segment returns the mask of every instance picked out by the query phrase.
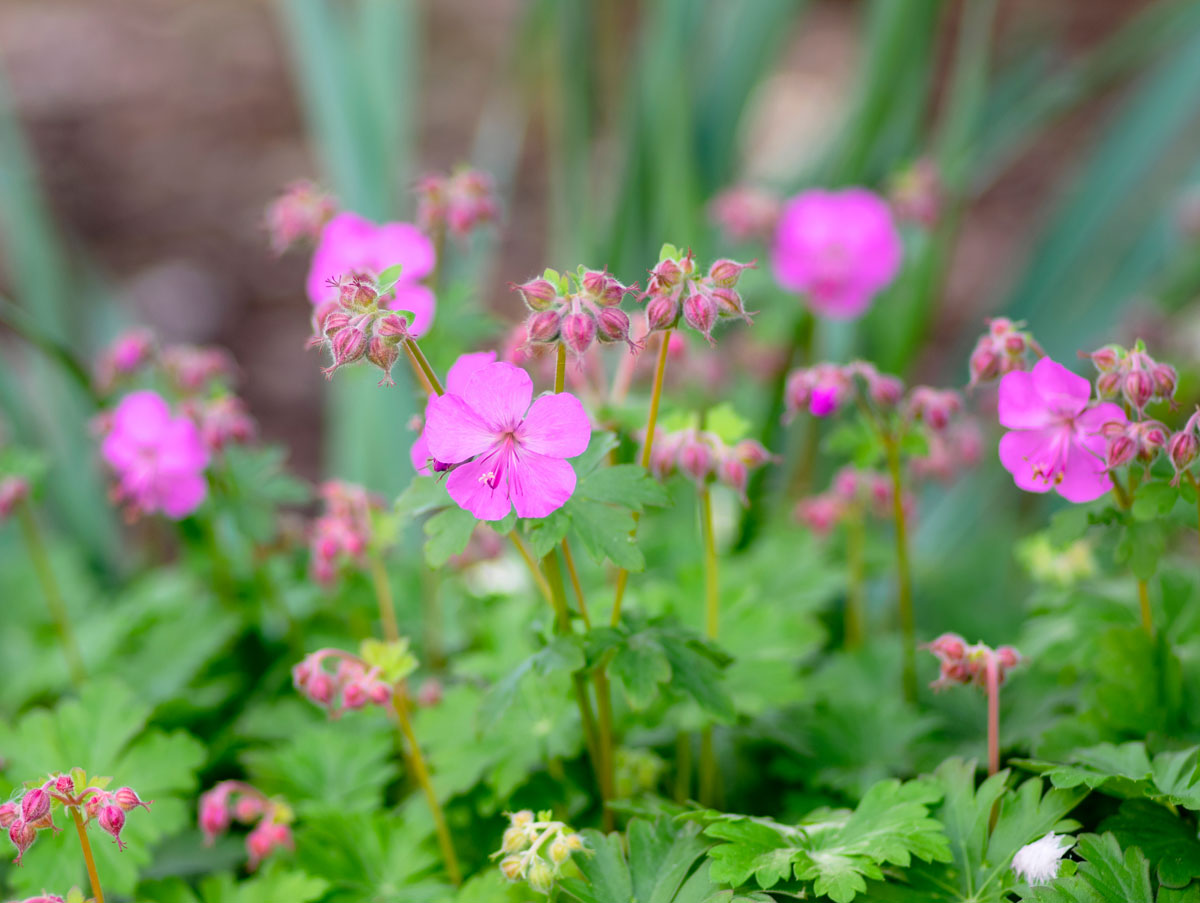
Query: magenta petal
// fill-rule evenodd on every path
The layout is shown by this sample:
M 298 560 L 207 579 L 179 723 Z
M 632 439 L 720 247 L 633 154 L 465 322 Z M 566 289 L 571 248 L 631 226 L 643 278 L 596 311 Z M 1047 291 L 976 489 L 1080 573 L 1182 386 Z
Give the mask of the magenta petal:
M 447 490 L 452 499 L 461 507 L 481 520 L 492 521 L 503 519 L 512 507 L 509 498 L 509 481 L 512 474 L 511 457 L 498 450 L 480 458 L 460 465 L 452 471 L 446 481 Z M 510 473 L 499 472 L 499 479 L 494 479 L 499 468 L 507 468 Z
M 1123 423 L 1127 421 L 1126 413 L 1119 405 L 1112 403 L 1101 403 L 1079 415 L 1075 420 L 1076 427 L 1078 432 L 1085 435 L 1098 433 L 1105 424 L 1112 422 Z
M 433 271 L 436 260 L 436 254 L 432 241 L 413 224 L 404 222 L 390 222 L 376 228 L 369 244 L 369 254 L 374 270 L 380 271 L 396 264 L 402 265 L 401 278 L 405 283 L 415 283 L 426 277 Z
M 207 483 L 203 475 L 191 472 L 177 474 L 163 473 L 159 475 L 159 487 L 162 494 L 161 503 L 164 514 L 173 519 L 180 519 L 192 513 L 203 501 L 207 493 Z
M 496 361 L 497 355 L 494 350 L 460 355 L 446 373 L 445 391 L 452 394 L 461 394 L 471 376 L 480 368 Z
M 1047 458 L 1054 439 L 1053 435 L 1035 431 L 1014 431 L 1005 434 L 1000 440 L 998 449 L 1000 461 L 1013 477 L 1016 485 L 1023 490 L 1043 494 L 1053 488 L 1051 482 L 1042 477 L 1034 476 L 1035 465 Z
M 156 442 L 162 432 L 171 421 L 171 410 L 166 400 L 153 391 L 144 390 L 130 393 L 122 398 L 114 411 L 112 421 L 112 432 L 117 433 L 137 442 Z
M 583 453 L 589 444 L 591 433 L 591 424 L 581 402 L 569 392 L 542 396 L 535 400 L 516 435 L 522 447 L 534 453 L 562 458 L 571 458 Z
M 496 432 L 506 432 L 516 430 L 529 408 L 533 390 L 532 380 L 524 370 L 506 362 L 497 362 L 478 368 L 467 381 L 460 394 L 466 403 Z M 440 460 L 448 460 L 440 457 L 434 447 L 434 454 Z
M 483 453 L 495 444 L 497 439 L 496 430 L 486 423 L 464 399 L 457 395 L 443 395 L 430 399 L 426 411 L 426 422 L 423 434 L 432 458 L 447 463 L 457 463 Z
M 373 267 L 369 257 L 372 243 L 377 227 L 368 220 L 354 213 L 344 212 L 335 216 L 323 228 L 312 258 L 306 284 L 307 292 L 311 303 L 318 304 L 334 296 L 337 290 L 328 285 L 328 281 L 349 273 L 354 270 Z
M 997 412 L 999 423 L 1009 429 L 1022 430 L 1035 430 L 1047 427 L 1053 419 L 1036 390 L 1031 374 L 1023 371 L 1013 371 L 1003 376 L 999 383 Z
M 426 333 L 433 322 L 436 309 L 436 301 L 434 293 L 426 286 L 402 281 L 394 287 L 394 298 L 387 303 L 388 308 L 394 310 L 404 310 L 412 313 L 409 329 L 412 335 L 418 338 Z
M 570 464 L 561 458 L 523 451 L 516 460 L 509 476 L 509 492 L 518 516 L 525 518 L 537 518 L 547 516 L 562 506 L 573 494 L 576 484 L 576 475 Z
M 194 423 L 182 416 L 172 421 L 164 427 L 156 441 L 158 466 L 164 470 L 193 471 L 203 470 L 208 465 L 208 452 Z
M 1048 358 L 1044 357 L 1037 362 L 1030 373 L 1035 392 L 1041 397 L 1043 405 L 1062 415 L 1073 416 L 1082 411 L 1086 405 L 1091 395 L 1091 385 L 1088 380 L 1072 372 L 1062 365 Z
M 1063 477 L 1055 487 L 1060 496 L 1074 503 L 1081 503 L 1093 501 L 1111 491 L 1113 484 L 1109 475 L 1105 470 L 1103 460 L 1082 446 L 1073 444 L 1068 453 Z
M 426 476 L 432 475 L 429 466 L 430 453 L 427 441 L 423 430 L 410 448 L 410 460 L 417 473 Z

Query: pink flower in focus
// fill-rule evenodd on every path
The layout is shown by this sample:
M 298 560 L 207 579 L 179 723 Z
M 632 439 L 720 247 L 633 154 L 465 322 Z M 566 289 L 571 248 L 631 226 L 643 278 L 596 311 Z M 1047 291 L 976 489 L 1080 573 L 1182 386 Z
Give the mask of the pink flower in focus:
M 874 194 L 859 187 L 836 192 L 813 190 L 803 192 L 785 205 L 775 233 L 772 260 L 776 280 L 786 289 L 805 294 L 809 304 L 818 314 L 837 319 L 853 319 L 865 313 L 875 295 L 888 286 L 899 272 L 904 249 L 887 203 Z
M 118 484 L 115 494 L 136 513 L 162 512 L 172 519 L 181 519 L 194 511 L 206 497 L 207 487 L 204 471 L 208 463 L 208 452 L 194 423 L 185 416 L 173 416 L 167 403 L 162 397 L 151 391 L 138 391 L 125 396 L 112 413 L 108 431 L 101 445 L 101 454 L 116 473 Z
M 394 296 L 382 305 L 390 309 L 410 311 L 414 316 L 409 328 L 414 337 L 423 334 L 434 320 L 435 302 L 433 292 L 419 282 L 433 271 L 436 257 L 432 242 L 415 226 L 409 223 L 395 222 L 377 225 L 353 213 L 343 212 L 333 217 L 324 227 L 313 256 L 307 281 L 307 294 L 315 306 L 337 299 L 339 292 L 335 280 L 363 272 L 376 276 L 387 268 L 397 264 L 402 266 L 400 280 L 393 289 Z
M 1125 422 L 1126 418 L 1121 408 L 1113 403 L 1101 403 L 1089 408 L 1091 383 L 1048 358 L 1041 358 L 1031 371 L 1012 371 L 1000 380 L 998 402 L 999 423 L 1010 430 L 999 441 L 999 456 L 1002 464 L 1012 475 L 1017 486 L 1029 492 L 1044 493 L 1052 489 L 1069 501 L 1079 503 L 1097 499 L 1112 489 L 1112 481 L 1105 468 L 1104 457 L 1106 440 L 1101 431 L 1106 423 Z
M 523 369 L 499 361 L 479 368 L 458 392 L 432 398 L 427 408 L 425 433 L 432 458 L 457 466 L 447 479 L 447 490 L 456 503 L 482 520 L 501 520 L 514 507 L 519 517 L 545 517 L 563 505 L 575 491 L 576 474 L 566 459 L 583 453 L 590 442 L 591 424 L 578 398 L 568 393 L 542 395 L 532 405 L 533 382 Z
M 497 357 L 496 353 L 489 351 L 461 355 L 449 369 L 446 376 L 445 391 L 452 394 L 459 394 L 473 374 L 482 367 L 495 362 Z M 431 458 L 423 429 L 410 450 L 410 459 L 415 470 L 421 475 L 431 475 L 429 463 Z

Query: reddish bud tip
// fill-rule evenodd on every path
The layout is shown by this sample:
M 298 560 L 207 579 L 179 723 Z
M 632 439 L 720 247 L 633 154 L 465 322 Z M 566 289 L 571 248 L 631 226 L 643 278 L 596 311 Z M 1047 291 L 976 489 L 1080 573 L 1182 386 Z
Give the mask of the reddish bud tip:
M 126 816 L 124 811 L 118 805 L 105 805 L 100 811 L 97 820 L 100 827 L 114 838 L 118 845 L 119 850 L 124 848 L 124 842 L 119 838 L 125 824 Z
M 151 801 L 143 801 L 133 789 L 128 787 L 121 787 L 114 795 L 114 803 L 126 812 L 140 806 L 149 811 Z
M 23 856 L 27 850 L 33 843 L 36 838 L 37 832 L 33 826 L 19 819 L 9 825 L 8 835 L 11 842 L 17 848 L 18 854 L 14 860 L 15 864 L 19 866 Z

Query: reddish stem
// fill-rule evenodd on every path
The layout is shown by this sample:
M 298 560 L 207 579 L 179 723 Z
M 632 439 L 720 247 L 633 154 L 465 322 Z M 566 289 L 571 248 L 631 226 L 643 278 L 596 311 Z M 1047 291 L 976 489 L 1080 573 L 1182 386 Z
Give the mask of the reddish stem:
M 995 775 L 999 770 L 999 667 L 997 658 L 994 652 L 988 651 L 986 661 L 987 725 L 988 741 L 988 775 Z

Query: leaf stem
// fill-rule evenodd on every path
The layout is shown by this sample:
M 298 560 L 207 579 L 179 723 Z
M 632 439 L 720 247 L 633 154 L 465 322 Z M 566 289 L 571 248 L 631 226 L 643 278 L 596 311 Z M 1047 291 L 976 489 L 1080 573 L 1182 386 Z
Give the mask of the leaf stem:
M 1137 578 L 1137 586 L 1141 623 L 1147 635 L 1153 638 L 1154 630 L 1152 611 L 1150 604 L 1147 581 Z M 1126 511 L 1130 510 L 1132 506 L 1136 489 L 1136 483 L 1132 474 L 1130 474 L 1130 486 L 1128 492 L 1121 483 L 1117 474 L 1113 473 L 1111 477 L 1113 485 L 1113 494 L 1120 508 Z M 1198 499 L 1198 510 L 1200 510 L 1200 499 Z
M 554 603 L 550 587 L 527 546 L 515 529 L 507 534 L 528 569 L 535 584 L 547 603 L 553 607 Z
M 369 567 L 375 595 L 378 605 L 381 625 L 385 639 L 390 643 L 398 642 L 400 636 L 394 606 L 394 600 L 387 572 L 378 550 L 372 549 L 369 555 Z
M 417 741 L 408 710 L 406 684 L 402 681 L 394 688 L 392 696 L 393 706 L 398 718 L 401 733 L 409 748 L 409 760 L 414 777 L 424 793 L 434 821 L 435 831 L 448 876 L 455 887 L 461 883 L 462 875 L 443 810 L 435 792 L 423 754 Z
M 902 680 L 905 698 L 910 702 L 915 702 L 917 695 L 915 648 L 915 620 L 913 604 L 906 517 L 903 501 L 903 484 L 898 441 L 888 433 L 882 433 L 893 492 L 893 515 L 895 527 L 896 563 L 898 612 L 903 644 Z
M 101 887 L 90 843 L 81 814 L 78 806 L 71 806 L 69 810 L 79 836 L 86 867 L 95 903 L 104 903 L 105 898 Z
M 72 683 L 78 688 L 86 681 L 86 672 L 80 650 L 71 627 L 66 606 L 54 576 L 54 572 L 31 506 L 26 499 L 18 505 L 18 519 L 26 546 L 37 577 L 41 585 L 46 604 L 56 629 Z

